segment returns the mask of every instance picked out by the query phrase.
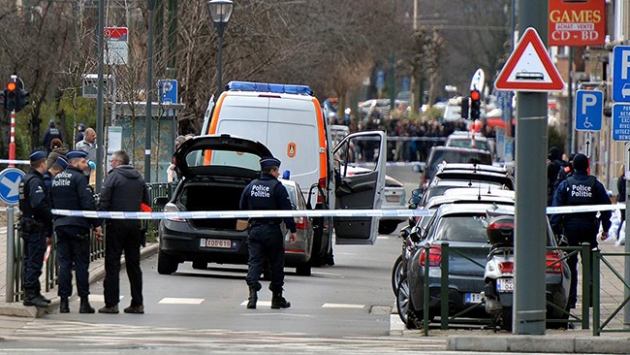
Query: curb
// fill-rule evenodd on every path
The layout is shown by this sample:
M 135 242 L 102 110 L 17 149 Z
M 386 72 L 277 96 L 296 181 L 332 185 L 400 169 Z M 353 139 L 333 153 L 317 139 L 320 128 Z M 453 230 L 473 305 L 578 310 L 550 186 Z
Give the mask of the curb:
M 59 307 L 60 300 L 57 294 L 57 289 L 56 287 L 43 294 L 46 298 L 52 299 L 50 305 L 46 308 L 39 309 L 33 306 L 26 307 L 20 302 L 13 302 L 9 303 L 5 302 L 0 302 L 0 315 L 31 318 L 38 318 L 46 314 L 51 313 Z M 89 264 L 94 266 L 89 270 L 90 274 L 89 281 L 90 285 L 105 278 L 104 258 L 102 258 Z M 151 243 L 141 249 L 140 254 L 140 261 L 144 260 L 154 255 L 158 252 L 159 247 L 159 243 Z M 121 271 L 125 266 L 125 259 L 124 256 L 121 260 Z M 73 290 L 75 285 L 74 276 L 73 278 Z
M 614 337 L 584 337 L 577 335 L 569 337 L 545 336 L 517 335 L 472 337 L 470 336 L 450 336 L 447 338 L 446 351 L 452 351 L 501 352 L 530 352 L 553 353 L 610 354 L 627 354 L 630 347 L 630 338 Z

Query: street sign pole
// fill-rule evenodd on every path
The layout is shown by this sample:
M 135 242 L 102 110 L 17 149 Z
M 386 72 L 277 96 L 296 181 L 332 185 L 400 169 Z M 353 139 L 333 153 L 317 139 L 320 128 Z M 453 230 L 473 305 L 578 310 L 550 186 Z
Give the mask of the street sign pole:
M 10 134 L 9 155 L 9 160 L 12 160 L 8 167 L 13 167 L 16 165 L 12 162 L 16 159 L 16 153 L 15 132 L 15 126 L 16 114 L 15 110 L 12 110 L 10 116 L 10 123 L 11 127 Z
M 5 300 L 8 304 L 14 301 L 14 292 L 15 280 L 14 261 L 15 257 L 14 252 L 14 239 L 15 241 L 14 232 L 14 207 L 10 205 L 7 209 L 7 242 L 6 275 L 6 281 Z
M 545 297 L 545 265 L 546 242 L 545 242 L 547 219 L 545 212 L 546 204 L 546 167 L 547 135 L 540 132 L 547 132 L 547 92 L 517 92 L 516 155 L 516 189 L 515 272 L 515 286 L 513 323 L 513 334 L 545 335 L 546 302 Z M 547 0 L 519 0 L 519 28 L 524 29 L 532 27 L 540 33 L 547 33 Z

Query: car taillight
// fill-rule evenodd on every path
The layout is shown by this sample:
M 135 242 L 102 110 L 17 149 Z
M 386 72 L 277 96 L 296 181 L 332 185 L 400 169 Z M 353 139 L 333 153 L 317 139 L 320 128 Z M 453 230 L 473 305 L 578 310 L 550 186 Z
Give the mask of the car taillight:
M 429 267 L 436 267 L 440 265 L 441 263 L 441 248 L 437 246 L 431 246 L 429 250 Z M 420 256 L 420 266 L 425 266 L 426 264 L 426 251 L 423 251 Z
M 304 217 L 294 217 L 294 218 L 296 225 L 296 229 L 306 229 L 307 227 L 307 219 Z
M 561 274 L 563 271 L 563 267 L 561 261 L 560 261 L 562 257 L 560 253 L 557 251 L 547 251 L 546 254 L 546 272 L 550 274 Z
M 321 191 L 326 191 L 326 179 L 327 178 L 323 177 L 318 180 L 319 187 L 321 188 Z M 321 193 L 319 192 L 318 191 L 317 199 L 317 203 L 322 203 L 323 201 L 323 197 Z
M 176 205 L 172 203 L 167 203 L 164 207 L 164 212 L 180 212 Z M 184 218 L 178 217 L 170 217 L 172 218 L 167 218 L 168 220 L 173 221 L 181 222 L 186 221 Z
M 500 262 L 498 265 L 499 269 L 502 274 L 513 274 L 514 270 L 514 263 L 512 262 Z

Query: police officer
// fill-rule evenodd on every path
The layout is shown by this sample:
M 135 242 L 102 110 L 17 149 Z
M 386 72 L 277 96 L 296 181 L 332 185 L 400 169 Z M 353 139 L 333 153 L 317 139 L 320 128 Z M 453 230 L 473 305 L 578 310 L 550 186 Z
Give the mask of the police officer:
M 88 271 L 89 261 L 90 227 L 94 228 L 95 235 L 100 238 L 102 232 L 100 220 L 76 216 L 58 216 L 53 223 L 57 238 L 57 252 L 59 268 L 59 283 L 58 294 L 60 298 L 60 313 L 70 313 L 68 299 L 72 293 L 72 276 L 71 272 L 74 265 L 78 293 L 81 300 L 79 313 L 94 313 L 95 309 L 90 306 L 88 298 L 89 292 L 89 275 Z M 84 173 L 87 168 L 87 152 L 76 150 L 67 153 L 68 165 L 67 169 L 56 175 L 53 180 L 51 190 L 51 198 L 54 209 L 81 210 L 96 210 L 96 203 L 91 189 L 88 185 L 88 181 Z
M 67 168 L 68 164 L 67 160 L 63 157 L 59 155 L 49 169 L 43 174 L 43 181 L 45 186 L 48 190 L 49 194 L 52 183 L 53 178 L 59 173 Z
M 270 261 L 272 278 L 269 288 L 272 292 L 271 309 L 290 308 L 290 303 L 282 296 L 284 281 L 284 239 L 280 225 L 283 220 L 291 233 L 291 241 L 296 240 L 296 227 L 293 218 L 266 218 L 250 219 L 249 246 L 248 274 L 246 280 L 249 287 L 249 300 L 246 308 L 256 309 L 257 293 L 262 287 L 259 281 L 266 259 Z M 240 210 L 291 210 L 292 208 L 287 189 L 277 180 L 279 173 L 280 161 L 273 157 L 264 157 L 260 159 L 261 171 L 261 177 L 252 181 L 243 191 L 240 201 Z
M 589 205 L 606 204 L 612 203 L 603 185 L 593 176 L 589 176 L 587 172 L 588 166 L 588 158 L 583 154 L 576 154 L 573 160 L 574 174 L 561 182 L 555 192 L 553 206 Z M 589 243 L 592 248 L 598 248 L 597 235 L 601 221 L 603 231 L 601 236 L 602 240 L 608 239 L 608 231 L 611 225 L 610 219 L 611 211 L 600 211 L 599 221 L 595 212 L 565 214 L 558 214 L 551 216 L 551 225 L 556 234 L 562 233 L 566 236 L 569 246 L 579 246 L 583 243 Z M 575 254 L 568 258 L 568 263 L 571 273 L 571 285 L 568 308 L 575 308 L 577 300 L 577 284 L 578 280 L 577 269 L 577 255 Z
M 42 273 L 43 261 L 47 243 L 49 242 L 52 219 L 51 207 L 46 189 L 43 182 L 43 174 L 46 170 L 46 153 L 36 150 L 30 154 L 31 167 L 28 173 L 19 183 L 19 207 L 21 211 L 20 222 L 21 234 L 24 240 L 24 283 L 25 295 L 23 303 L 26 306 L 47 307 L 50 301 L 41 295 L 41 286 L 39 278 Z

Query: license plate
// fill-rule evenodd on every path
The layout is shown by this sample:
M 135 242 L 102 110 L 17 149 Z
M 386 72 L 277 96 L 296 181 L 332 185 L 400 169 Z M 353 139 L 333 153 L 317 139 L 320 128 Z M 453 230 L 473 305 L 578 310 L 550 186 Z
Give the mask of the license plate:
M 201 238 L 200 241 L 200 247 L 217 248 L 231 248 L 232 244 L 231 240 L 217 239 L 209 239 Z
M 480 293 L 466 293 L 465 296 L 465 303 L 470 303 L 468 304 L 475 303 L 480 303 L 482 302 L 482 298 Z
M 497 279 L 497 291 L 500 292 L 513 292 L 514 290 L 514 279 L 512 278 L 501 278 Z

